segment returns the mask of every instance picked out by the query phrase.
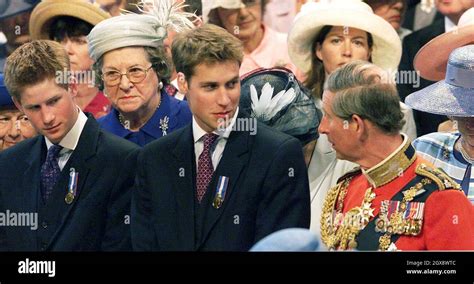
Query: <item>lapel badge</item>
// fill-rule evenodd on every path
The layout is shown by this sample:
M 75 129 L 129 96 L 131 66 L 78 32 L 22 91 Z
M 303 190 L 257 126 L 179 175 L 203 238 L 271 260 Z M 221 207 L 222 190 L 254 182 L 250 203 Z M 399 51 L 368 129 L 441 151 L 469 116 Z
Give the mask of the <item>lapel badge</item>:
M 70 171 L 70 175 L 68 187 L 68 191 L 65 197 L 65 200 L 66 204 L 70 204 L 74 201 L 77 191 L 78 176 L 79 174 L 80 173 L 76 172 L 74 168 L 71 168 Z
M 214 208 L 219 209 L 222 205 L 224 201 L 228 185 L 229 179 L 229 177 L 224 176 L 220 176 L 216 190 L 215 196 L 212 204 Z

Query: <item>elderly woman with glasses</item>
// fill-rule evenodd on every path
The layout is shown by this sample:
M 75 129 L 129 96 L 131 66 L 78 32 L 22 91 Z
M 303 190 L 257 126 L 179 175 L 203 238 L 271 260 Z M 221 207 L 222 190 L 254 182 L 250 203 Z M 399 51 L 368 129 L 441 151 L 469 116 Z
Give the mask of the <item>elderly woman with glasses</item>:
M 0 151 L 2 151 L 13 146 L 22 141 L 37 135 L 36 131 L 24 113 L 17 109 L 8 93 L 6 86 L 4 84 L 4 78 L 2 73 L 0 73 Z
M 176 29 L 193 28 L 192 22 L 186 18 L 190 13 L 174 12 L 176 7 L 183 4 L 173 4 L 173 0 L 156 0 L 152 2 L 146 0 L 148 9 L 142 14 L 128 14 L 108 19 L 95 26 L 88 37 L 90 55 L 95 60 L 94 69 L 102 82 L 105 94 L 112 102 L 113 110 L 107 115 L 98 120 L 102 128 L 139 145 L 143 146 L 189 123 L 192 116 L 186 101 L 178 100 L 168 95 L 163 88 L 163 84 L 169 84 L 171 64 L 163 46 L 168 26 L 162 26 L 162 23 L 169 23 Z M 173 11 L 171 16 L 159 12 L 161 8 Z

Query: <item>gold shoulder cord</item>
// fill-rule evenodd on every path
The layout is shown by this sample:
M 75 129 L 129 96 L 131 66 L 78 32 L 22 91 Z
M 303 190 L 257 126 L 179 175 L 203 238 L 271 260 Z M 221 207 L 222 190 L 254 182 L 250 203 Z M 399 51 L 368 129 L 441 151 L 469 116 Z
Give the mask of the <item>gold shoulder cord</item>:
M 349 177 L 331 189 L 328 193 L 324 202 L 321 220 L 321 238 L 325 245 L 331 250 L 338 250 L 355 249 L 358 245 L 355 239 L 359 233 L 368 223 L 373 214 L 374 209 L 371 208 L 371 203 L 375 197 L 371 187 L 366 190 L 363 202 L 361 206 L 353 208 L 344 214 L 342 212 L 342 205 L 348 189 L 349 184 L 353 177 Z M 336 200 L 339 200 L 337 208 L 335 208 Z M 341 194 L 340 198 L 337 197 Z

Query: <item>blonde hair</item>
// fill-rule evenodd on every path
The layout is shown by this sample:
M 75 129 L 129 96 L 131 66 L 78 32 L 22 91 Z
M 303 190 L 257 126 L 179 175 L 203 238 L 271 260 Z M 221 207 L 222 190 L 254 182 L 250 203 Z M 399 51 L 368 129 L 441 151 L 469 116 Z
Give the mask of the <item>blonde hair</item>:
M 21 94 L 25 88 L 44 81 L 44 80 L 57 78 L 58 74 L 63 74 L 62 72 L 69 74 L 70 65 L 69 58 L 66 51 L 61 44 L 50 40 L 35 40 L 21 46 L 17 49 L 7 58 L 4 72 L 5 84 L 11 96 L 19 102 L 21 102 Z M 68 88 L 68 83 L 66 79 L 66 82 L 57 82 L 58 85 L 67 90 Z

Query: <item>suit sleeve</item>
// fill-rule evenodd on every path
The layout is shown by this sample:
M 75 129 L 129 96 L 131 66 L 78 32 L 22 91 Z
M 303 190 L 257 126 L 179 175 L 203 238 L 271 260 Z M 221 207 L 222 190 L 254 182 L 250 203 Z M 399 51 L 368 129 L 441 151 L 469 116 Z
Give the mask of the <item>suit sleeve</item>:
M 298 140 L 292 138 L 287 140 L 275 151 L 276 155 L 270 163 L 270 167 L 266 175 L 262 190 L 262 198 L 257 213 L 256 237 L 255 242 L 276 231 L 287 228 L 309 228 L 310 222 L 310 207 L 309 184 L 306 165 L 305 164 L 301 145 Z
M 129 153 L 127 157 L 122 161 L 123 165 L 112 190 L 107 209 L 106 226 L 103 239 L 102 241 L 101 250 L 106 251 L 127 251 L 131 250 L 130 221 L 130 210 L 131 196 L 133 189 L 137 155 L 139 150 L 137 149 Z
M 157 250 L 156 238 L 154 233 L 152 219 L 152 205 L 150 188 L 147 183 L 145 151 L 142 151 L 138 159 L 138 163 L 137 172 L 135 180 L 135 188 L 132 195 L 131 224 L 132 245 L 134 251 L 150 251 Z
M 410 36 L 405 37 L 403 41 L 403 51 L 401 60 L 399 66 L 398 71 L 402 74 L 408 71 L 413 71 L 414 69 L 413 62 L 414 56 L 418 50 L 418 43 L 414 41 L 412 36 L 408 35 Z M 414 91 L 412 84 L 402 83 L 397 84 L 397 88 L 401 101 L 404 102 L 406 97 Z
M 426 245 L 426 249 L 431 250 L 474 250 L 474 225 L 473 206 L 464 195 L 461 191 L 455 190 L 445 190 L 432 193 L 426 202 L 425 209 L 425 219 L 423 231 L 424 239 Z

